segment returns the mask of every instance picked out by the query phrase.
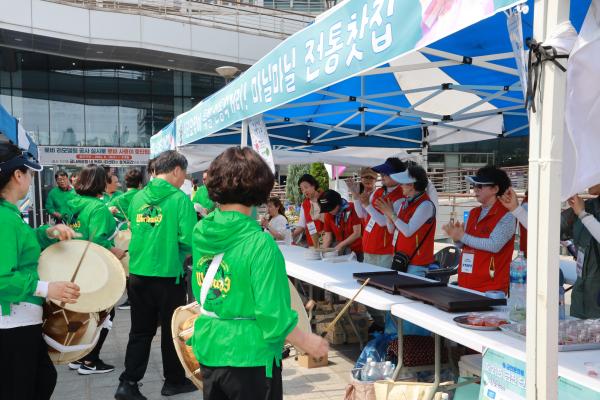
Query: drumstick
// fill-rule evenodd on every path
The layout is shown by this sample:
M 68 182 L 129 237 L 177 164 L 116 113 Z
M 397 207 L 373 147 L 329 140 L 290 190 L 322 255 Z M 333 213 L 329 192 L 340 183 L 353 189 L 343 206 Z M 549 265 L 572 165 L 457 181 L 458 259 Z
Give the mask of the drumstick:
M 81 257 L 80 258 L 76 268 L 70 280 L 70 283 L 74 283 L 75 280 L 77 276 L 79 270 L 90 246 L 92 242 L 91 243 L 91 240 L 87 242 Z M 60 305 L 61 308 L 64 308 L 65 304 L 65 302 L 61 302 Z M 94 233 L 90 236 L 93 237 L 95 233 L 95 230 Z
M 123 211 L 121 207 L 119 206 L 118 202 L 115 202 L 116 205 L 119 211 L 122 213 L 126 220 L 129 225 L 130 223 L 130 221 L 127 216 Z
M 349 308 L 362 290 L 369 282 L 371 278 L 367 278 L 351 299 L 350 299 L 338 314 L 330 324 L 329 324 L 321 335 L 323 338 L 330 331 Z

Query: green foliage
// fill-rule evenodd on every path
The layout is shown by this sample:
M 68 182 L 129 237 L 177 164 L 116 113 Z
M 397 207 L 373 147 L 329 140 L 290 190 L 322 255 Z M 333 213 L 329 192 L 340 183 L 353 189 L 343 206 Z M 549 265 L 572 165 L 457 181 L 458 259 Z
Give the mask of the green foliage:
M 297 183 L 301 176 L 307 173 L 310 173 L 310 165 L 306 164 L 299 165 L 290 165 L 288 169 L 287 181 L 286 188 L 286 196 L 289 201 L 295 204 L 299 204 L 303 201 L 303 196 L 300 192 Z
M 329 177 L 326 169 L 323 163 L 312 163 L 310 166 L 310 174 L 314 176 L 319 183 L 321 190 L 325 190 L 329 189 Z

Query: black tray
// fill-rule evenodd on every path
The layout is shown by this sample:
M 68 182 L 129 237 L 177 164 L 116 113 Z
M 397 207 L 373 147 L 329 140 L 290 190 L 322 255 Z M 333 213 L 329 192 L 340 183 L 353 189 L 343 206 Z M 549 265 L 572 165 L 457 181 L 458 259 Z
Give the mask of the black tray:
M 379 271 L 377 272 L 368 272 L 354 273 L 353 276 L 359 283 L 363 283 L 367 278 L 371 278 L 368 285 L 383 290 L 388 293 L 393 294 L 400 294 L 400 288 L 429 287 L 434 287 L 445 286 L 443 282 L 438 282 L 400 274 L 396 271 Z
M 400 294 L 406 297 L 415 299 L 434 306 L 447 312 L 459 312 L 482 311 L 490 310 L 492 306 L 499 306 L 506 305 L 506 299 L 494 299 L 481 295 L 449 286 L 441 287 L 424 287 L 400 288 Z

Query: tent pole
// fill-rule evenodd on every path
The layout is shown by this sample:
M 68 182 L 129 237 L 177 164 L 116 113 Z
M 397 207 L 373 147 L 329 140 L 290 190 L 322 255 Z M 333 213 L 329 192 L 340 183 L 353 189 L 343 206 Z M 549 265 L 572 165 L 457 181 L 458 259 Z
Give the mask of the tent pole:
M 532 228 L 529 232 L 528 249 L 527 294 L 526 377 L 526 400 L 556 400 L 558 396 L 558 303 L 559 299 L 558 286 L 559 256 L 558 252 L 561 204 L 560 195 L 562 152 L 564 121 L 564 99 L 566 95 L 566 73 L 561 72 L 552 62 L 543 63 L 542 82 L 537 86 L 541 88 L 541 99 L 536 93 L 537 113 L 530 113 L 529 198 L 528 226 Z M 569 0 L 535 0 L 534 15 L 534 38 L 538 41 L 544 41 L 553 31 L 559 23 L 569 20 Z
M 248 123 L 248 119 L 244 119 L 243 121 L 242 119 L 241 132 L 241 140 L 240 147 L 243 148 L 248 146 L 248 130 L 249 126 Z
M 425 170 L 427 173 L 428 169 L 428 159 L 429 145 L 428 134 L 429 136 L 428 127 L 426 126 L 422 128 L 422 135 L 423 139 L 422 144 L 422 166 Z

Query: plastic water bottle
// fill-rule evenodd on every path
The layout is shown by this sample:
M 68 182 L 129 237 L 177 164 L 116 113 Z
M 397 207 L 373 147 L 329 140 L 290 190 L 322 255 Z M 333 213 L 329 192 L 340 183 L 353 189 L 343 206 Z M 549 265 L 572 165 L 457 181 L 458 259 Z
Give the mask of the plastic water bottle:
M 384 365 L 383 372 L 383 379 L 391 379 L 393 375 L 395 369 L 395 365 L 390 361 L 386 361 Z
M 366 380 L 369 381 L 375 381 L 379 379 L 379 373 L 378 369 L 377 364 L 376 362 L 372 361 L 369 365 L 367 372 Z
M 372 363 L 373 359 L 370 357 L 368 357 L 362 368 L 360 378 L 360 380 L 365 381 L 369 380 L 367 378 L 369 372 L 370 364 Z
M 526 315 L 526 284 L 527 262 L 522 251 L 520 251 L 517 258 L 512 261 L 510 265 L 510 290 L 508 302 L 509 312 L 509 320 L 516 322 L 520 322 L 525 321 Z

